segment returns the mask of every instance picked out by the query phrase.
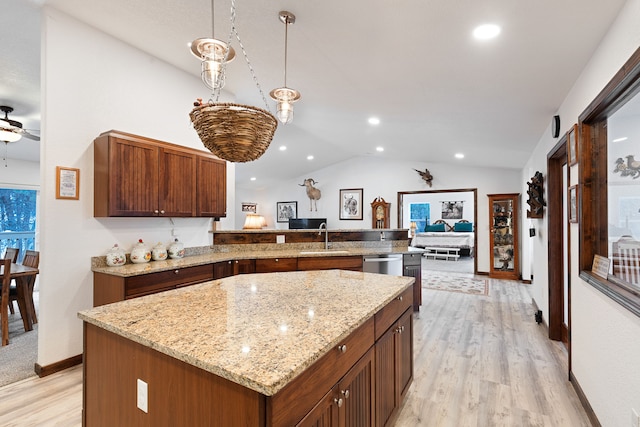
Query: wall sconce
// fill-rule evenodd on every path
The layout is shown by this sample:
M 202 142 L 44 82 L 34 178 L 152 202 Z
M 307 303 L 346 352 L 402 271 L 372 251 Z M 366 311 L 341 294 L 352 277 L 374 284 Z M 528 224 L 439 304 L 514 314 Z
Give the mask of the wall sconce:
M 271 98 L 277 101 L 277 112 L 276 114 L 279 120 L 284 124 L 290 123 L 293 118 L 293 103 L 299 100 L 301 95 L 297 90 L 289 88 L 288 89 L 286 80 L 287 76 L 287 58 L 288 36 L 288 25 L 295 23 L 295 15 L 287 11 L 281 11 L 279 14 L 279 20 L 285 24 L 285 44 L 284 67 L 284 87 L 273 89 L 270 93 Z

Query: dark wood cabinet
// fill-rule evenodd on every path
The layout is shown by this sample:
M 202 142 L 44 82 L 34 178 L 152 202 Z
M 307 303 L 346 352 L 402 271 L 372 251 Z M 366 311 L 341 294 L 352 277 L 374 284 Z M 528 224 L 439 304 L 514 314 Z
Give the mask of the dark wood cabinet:
M 296 271 L 298 268 L 298 258 L 270 258 L 268 259 L 255 259 L 255 272 L 258 273 L 278 272 L 291 271 Z
M 298 259 L 298 270 L 304 271 L 305 270 L 316 270 L 339 269 L 357 271 L 363 271 L 363 263 L 362 256 L 329 256 L 327 257 L 307 257 Z
M 113 131 L 100 134 L 94 143 L 94 217 L 142 216 L 190 217 L 194 216 L 219 217 L 226 215 L 226 163 L 205 152 L 129 134 Z
M 94 307 L 173 289 L 178 287 L 191 285 L 208 281 L 213 279 L 213 271 L 212 264 L 201 265 L 174 269 L 158 272 L 135 276 L 125 277 L 111 275 L 103 273 L 94 272 L 94 282 L 93 303 Z
M 319 403 L 295 426 L 299 427 L 373 427 L 375 418 L 374 355 L 372 348 L 349 371 L 331 391 L 325 395 Z
M 419 308 L 422 303 L 422 276 L 421 272 L 422 262 L 422 254 L 420 253 L 403 254 L 403 276 L 414 277 L 415 281 L 413 288 L 414 292 L 413 297 L 413 307 L 414 311 L 419 311 Z
M 214 279 L 220 279 L 240 274 L 248 274 L 256 272 L 256 260 L 252 259 L 243 259 L 241 260 L 233 260 L 225 261 L 214 263 L 213 268 L 214 274 Z
M 519 233 L 518 228 L 519 208 L 518 204 L 519 198 L 519 194 L 489 194 L 490 241 L 491 260 L 490 269 L 490 277 L 496 278 L 516 280 L 520 278 L 519 261 Z

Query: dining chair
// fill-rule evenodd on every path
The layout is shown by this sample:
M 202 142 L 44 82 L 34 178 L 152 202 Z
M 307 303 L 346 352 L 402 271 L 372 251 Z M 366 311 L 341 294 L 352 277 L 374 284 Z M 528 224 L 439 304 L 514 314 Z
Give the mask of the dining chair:
M 19 248 L 6 248 L 5 253 L 3 258 L 5 259 L 7 258 L 12 259 L 12 263 L 16 263 L 18 258 L 19 252 Z M 11 315 L 15 313 L 13 305 L 11 301 L 10 300 L 8 305 L 11 313 Z
M 2 335 L 2 341 L 1 345 L 4 346 L 9 344 L 8 320 L 9 312 L 8 314 L 9 291 L 11 280 L 11 274 L 10 276 L 12 260 L 11 258 L 0 259 L 0 265 L 4 267 L 2 283 L 0 291 L 1 295 L 0 302 L 0 320 Z
M 24 280 L 27 280 L 27 285 L 25 291 L 25 305 L 29 305 L 29 310 L 32 314 L 32 318 L 31 320 L 33 324 L 37 323 L 37 317 L 33 297 L 33 293 L 36 275 L 26 277 Z M 34 268 L 39 268 L 39 258 L 40 256 L 39 251 L 27 250 L 22 261 L 22 265 Z M 11 288 L 9 295 L 9 305 L 12 309 L 12 302 L 15 301 L 20 305 L 18 301 L 18 294 L 15 286 Z M 21 313 L 21 315 L 26 315 L 26 313 Z

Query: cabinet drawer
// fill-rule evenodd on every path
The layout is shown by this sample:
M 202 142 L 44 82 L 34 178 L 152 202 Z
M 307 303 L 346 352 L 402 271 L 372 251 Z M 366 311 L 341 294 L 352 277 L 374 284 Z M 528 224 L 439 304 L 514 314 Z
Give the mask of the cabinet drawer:
M 397 297 L 376 313 L 374 317 L 375 321 L 375 339 L 378 340 L 390 326 L 394 324 L 407 308 L 411 307 L 413 303 L 413 285 L 404 291 L 401 295 Z
M 404 254 L 403 257 L 403 262 L 405 266 L 409 266 L 409 265 L 413 266 L 417 265 L 420 266 L 421 264 L 422 257 L 422 253 L 412 253 L 410 254 Z
M 273 413 L 272 426 L 292 426 L 302 419 L 322 398 L 358 361 L 374 344 L 374 323 L 372 317 L 297 377 L 290 382 L 286 387 L 270 398 L 267 413 Z
M 330 257 L 306 257 L 298 258 L 298 270 L 315 270 L 338 269 L 362 271 L 362 256 L 332 256 Z
M 297 258 L 274 258 L 270 259 L 256 259 L 255 264 L 255 272 L 258 273 L 274 272 L 295 271 L 297 270 L 298 262 Z
M 210 280 L 213 280 L 213 268 L 211 264 L 188 267 L 153 273 L 127 278 L 125 286 L 125 298 L 130 298 L 168 290 L 181 285 L 190 285 Z

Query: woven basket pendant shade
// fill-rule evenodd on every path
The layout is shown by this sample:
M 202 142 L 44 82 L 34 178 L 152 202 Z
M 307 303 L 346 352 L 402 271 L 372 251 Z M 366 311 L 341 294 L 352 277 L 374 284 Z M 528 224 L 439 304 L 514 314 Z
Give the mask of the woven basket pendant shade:
M 229 103 L 210 103 L 195 106 L 190 115 L 192 123 L 205 147 L 220 158 L 232 162 L 248 162 L 258 159 L 269 147 L 277 127 L 277 120 L 270 112 L 253 106 Z

